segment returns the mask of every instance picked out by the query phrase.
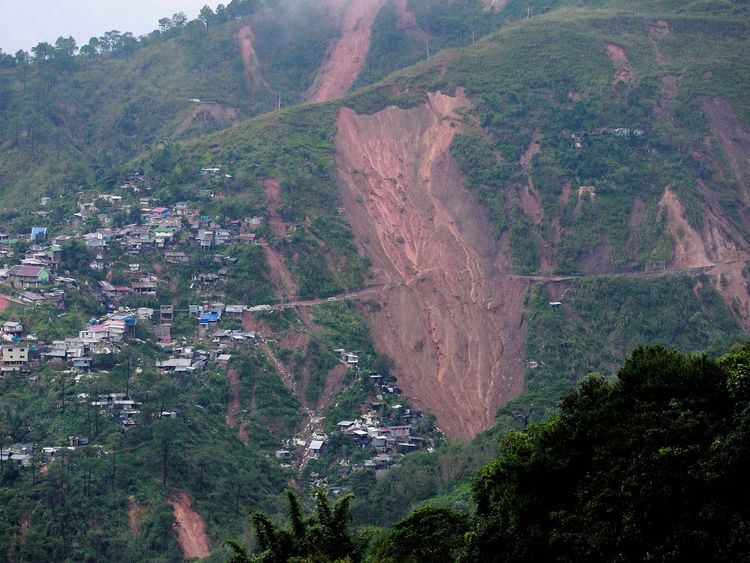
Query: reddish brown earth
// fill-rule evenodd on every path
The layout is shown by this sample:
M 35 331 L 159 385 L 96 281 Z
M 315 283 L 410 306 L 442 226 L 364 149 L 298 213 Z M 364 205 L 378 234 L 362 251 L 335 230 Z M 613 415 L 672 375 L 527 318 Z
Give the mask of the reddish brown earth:
M 264 248 L 265 255 L 269 268 L 269 274 L 272 282 L 282 296 L 287 297 L 297 295 L 298 289 L 295 280 L 286 265 L 280 252 L 267 244 Z M 277 238 L 284 238 L 287 234 L 287 227 L 278 210 L 282 206 L 279 182 L 274 179 L 268 178 L 263 181 L 266 197 L 266 208 L 269 218 L 269 226 Z
M 0 312 L 1 312 L 9 306 L 10 302 L 6 297 L 2 296 L 0 296 Z
M 527 149 L 521 157 L 520 162 L 526 173 L 527 177 L 527 182 L 521 192 L 521 202 L 523 211 L 532 222 L 537 225 L 542 222 L 543 214 L 543 209 L 541 203 L 541 197 L 533 182 L 531 174 L 531 164 L 534 157 L 538 154 L 541 147 L 538 140 L 538 132 L 534 132 L 533 136 Z
M 736 312 L 744 328 L 750 331 L 750 295 L 747 279 L 743 275 L 743 271 L 750 259 L 747 253 L 741 249 L 748 245 L 731 223 L 719 213 L 715 213 L 709 200 L 704 210 L 703 230 L 699 232 L 694 229 L 685 218 L 684 209 L 675 192 L 668 187 L 659 203 L 659 207 L 667 211 L 667 229 L 674 240 L 674 258 L 668 268 L 677 271 L 695 268 L 709 268 L 708 273 L 726 304 Z
M 614 75 L 613 84 L 622 81 L 628 84 L 635 84 L 635 75 L 632 67 L 630 64 L 625 51 L 622 47 L 612 43 L 605 44 L 604 49 L 614 68 Z
M 660 77 L 661 87 L 659 100 L 653 111 L 656 116 L 671 122 L 673 121 L 673 103 L 677 93 L 679 82 L 679 76 L 671 74 L 666 74 Z
M 283 297 L 291 297 L 297 295 L 298 289 L 295 281 L 291 273 L 284 262 L 283 258 L 278 250 L 266 245 L 264 248 L 265 257 L 269 267 L 269 275 L 280 296 Z
M 313 83 L 304 96 L 305 101 L 316 103 L 330 100 L 344 95 L 351 87 L 365 62 L 369 50 L 372 25 L 385 0 L 328 0 L 329 9 L 334 13 L 344 14 L 339 38 L 331 44 Z
M 240 386 L 239 376 L 235 368 L 231 368 L 227 370 L 227 380 L 230 387 L 230 401 L 227 410 L 226 423 L 229 428 L 234 428 L 237 423 L 241 408 L 239 393 L 239 384 Z M 238 434 L 243 443 L 249 444 L 249 437 L 246 430 L 246 423 L 241 421 L 238 430 Z
M 238 117 L 236 109 L 230 107 L 226 107 L 213 103 L 201 103 L 196 106 L 192 113 L 183 120 L 173 133 L 172 137 L 177 137 L 183 134 L 195 122 L 199 120 L 212 121 L 216 124 L 217 128 L 226 128 L 238 122 Z
M 137 501 L 135 496 L 131 495 L 129 498 L 128 514 L 129 528 L 133 534 L 138 534 L 140 525 L 146 511 L 146 507 L 138 505 Z
M 636 260 L 636 252 L 638 245 L 639 237 L 645 217 L 646 211 L 646 204 L 640 197 L 636 196 L 632 203 L 628 218 L 629 233 L 628 244 L 628 248 L 631 249 L 630 257 L 632 260 Z
M 417 22 L 414 13 L 408 8 L 408 0 L 395 0 L 395 6 L 397 19 L 396 26 L 401 29 L 416 36 L 421 39 L 426 40 L 428 39 L 429 35 L 420 28 Z
M 262 181 L 266 196 L 266 209 L 269 216 L 269 224 L 275 236 L 279 238 L 285 237 L 287 233 L 286 226 L 278 211 L 282 206 L 280 192 L 280 188 L 278 180 L 268 178 Z
M 671 188 L 667 187 L 658 205 L 661 210 L 666 210 L 667 216 L 666 228 L 674 240 L 673 251 L 674 255 L 670 267 L 675 270 L 682 270 L 712 266 L 713 262 L 708 257 L 701 234 L 691 226 L 685 216 L 684 208 L 677 195 Z
M 737 183 L 739 193 L 744 203 L 750 206 L 750 132 L 739 119 L 726 98 L 720 97 L 702 99 L 702 105 L 712 134 L 721 147 Z
M 499 244 L 488 235 L 492 232 L 484 210 L 464 186 L 461 174 L 449 151 L 453 136 L 461 128 L 455 110 L 470 104 L 461 90 L 453 97 L 439 93 L 429 94 L 426 104 L 406 110 L 391 106 L 373 115 L 357 115 L 352 109 L 342 108 L 337 116 L 336 167 L 344 206 L 359 248 L 371 258 L 374 273 L 386 286 L 375 299 L 381 308 L 364 308 L 376 346 L 394 359 L 401 388 L 419 403 L 437 415 L 440 428 L 450 437 L 470 436 L 492 425 L 497 407 L 520 394 L 523 389 L 524 281 L 501 274 Z
M 667 21 L 661 20 L 648 22 L 646 24 L 647 34 L 654 50 L 655 59 L 659 65 L 665 65 L 667 61 L 662 52 L 659 42 L 665 38 L 671 37 L 672 33 L 670 29 Z
M 343 379 L 347 371 L 347 367 L 342 363 L 333 367 L 326 375 L 325 384 L 325 388 L 318 401 L 317 410 L 320 412 L 324 412 L 333 402 L 337 393 L 343 389 Z
M 259 61 L 254 48 L 254 42 L 252 30 L 248 24 L 239 29 L 235 36 L 237 40 L 243 63 L 245 80 L 248 91 L 252 93 L 260 89 L 269 86 L 261 75 Z
M 208 538 L 205 531 L 205 524 L 202 518 L 192 507 L 190 496 L 184 490 L 175 490 L 173 499 L 169 501 L 173 508 L 178 543 L 185 558 L 204 558 L 209 556 L 210 552 Z

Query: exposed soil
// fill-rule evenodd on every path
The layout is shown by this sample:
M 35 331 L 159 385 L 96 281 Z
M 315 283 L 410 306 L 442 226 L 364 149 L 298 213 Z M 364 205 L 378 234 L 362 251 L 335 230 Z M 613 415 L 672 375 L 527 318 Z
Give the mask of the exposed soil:
M 636 196 L 632 203 L 628 218 L 629 234 L 627 247 L 631 250 L 630 256 L 631 260 L 635 260 L 639 241 L 639 232 L 640 234 L 645 219 L 646 209 L 646 204 L 640 197 Z
M 647 34 L 653 48 L 656 61 L 659 65 L 665 65 L 667 61 L 662 52 L 660 46 L 659 41 L 666 37 L 671 37 L 672 34 L 667 21 L 662 20 L 647 22 L 646 25 Z
M 568 204 L 570 197 L 570 185 L 567 181 L 563 185 L 560 197 L 559 198 L 559 205 L 564 208 Z
M 340 37 L 331 44 L 313 83 L 303 97 L 306 101 L 315 103 L 327 101 L 344 95 L 351 87 L 365 62 L 369 50 L 372 25 L 385 0 L 328 0 L 330 9 L 344 14 Z
M 249 434 L 247 432 L 247 422 L 244 420 L 242 420 L 239 425 L 238 430 L 238 435 L 241 441 L 245 444 L 249 444 L 250 440 Z
M 606 236 L 592 251 L 579 261 L 579 267 L 581 271 L 587 274 L 594 275 L 605 274 L 611 272 L 611 265 L 609 259 L 609 244 Z
M 185 558 L 204 558 L 209 556 L 210 552 L 208 538 L 205 531 L 205 524 L 201 516 L 193 509 L 190 497 L 185 490 L 175 490 L 173 499 L 169 501 L 173 508 L 178 543 Z
M 673 121 L 673 103 L 677 93 L 680 77 L 672 74 L 667 74 L 660 77 L 661 87 L 659 100 L 654 109 L 656 116 L 671 122 Z
M 484 11 L 488 12 L 489 11 L 500 12 L 506 5 L 508 0 L 482 0 L 484 7 Z
M 326 375 L 324 391 L 320 397 L 318 403 L 318 411 L 323 412 L 332 404 L 336 395 L 343 387 L 343 379 L 347 371 L 347 368 L 342 362 L 333 367 Z
M 6 297 L 2 296 L 0 296 L 0 312 L 1 312 L 9 306 L 11 302 Z
M 426 104 L 406 110 L 391 106 L 373 115 L 358 115 L 350 108 L 342 108 L 337 116 L 336 164 L 343 202 L 359 248 L 371 257 L 373 273 L 386 287 L 373 299 L 380 302 L 380 308 L 363 308 L 377 347 L 394 359 L 401 388 L 419 404 L 436 414 L 440 428 L 450 437 L 470 436 L 492 425 L 497 407 L 520 394 L 523 389 L 523 306 L 524 280 L 502 275 L 498 266 L 500 258 L 499 244 L 489 236 L 492 231 L 484 209 L 464 186 L 458 167 L 448 151 L 460 123 L 454 111 L 469 104 L 460 88 L 454 98 L 440 93 L 429 94 Z
M 138 504 L 135 496 L 131 495 L 129 496 L 128 515 L 129 528 L 134 535 L 138 534 L 140 525 L 146 511 L 146 507 L 140 506 Z
M 630 84 L 635 84 L 635 75 L 633 69 L 628 60 L 625 50 L 621 47 L 613 43 L 606 43 L 604 49 L 614 68 L 614 73 L 613 84 L 621 81 Z
M 535 225 L 541 223 L 543 216 L 543 209 L 541 203 L 541 197 L 538 191 L 535 187 L 531 175 L 531 164 L 534 157 L 540 151 L 540 145 L 538 141 L 538 132 L 534 132 L 529 146 L 519 161 L 527 174 L 527 182 L 521 191 L 521 204 L 524 212 Z
M 672 32 L 667 21 L 665 20 L 659 20 L 655 21 L 646 23 L 648 35 L 652 37 L 672 37 Z
M 287 233 L 286 226 L 278 211 L 282 206 L 280 192 L 280 188 L 278 180 L 268 178 L 263 180 L 263 184 L 266 196 L 266 209 L 269 216 L 269 224 L 275 236 L 279 238 L 285 237 Z
M 737 116 L 728 101 L 724 97 L 702 98 L 702 106 L 706 115 L 709 127 L 714 137 L 721 147 L 737 183 L 738 191 L 745 205 L 750 205 L 750 132 Z
M 193 123 L 199 120 L 208 121 L 212 121 L 217 129 L 223 129 L 235 124 L 239 121 L 236 109 L 230 107 L 226 107 L 213 103 L 202 103 L 197 105 L 192 113 L 182 121 L 172 134 L 173 137 L 178 137 L 187 131 Z
M 235 368 L 231 368 L 227 370 L 227 380 L 230 387 L 230 401 L 227 410 L 226 423 L 229 428 L 234 428 L 237 423 L 241 408 L 239 392 L 239 387 L 240 383 L 238 374 Z M 249 437 L 246 431 L 244 421 L 243 421 L 238 430 L 238 434 L 243 443 L 249 444 Z
M 709 258 L 701 235 L 690 225 L 685 216 L 684 209 L 676 194 L 670 187 L 666 187 L 663 195 L 658 205 L 660 209 L 666 209 L 667 217 L 666 227 L 674 241 L 674 256 L 669 269 L 678 270 L 684 270 L 694 268 L 700 268 L 715 265 Z
M 582 186 L 578 188 L 577 202 L 572 214 L 576 218 L 580 215 L 581 211 L 582 203 L 584 196 L 588 198 L 592 203 L 596 201 L 596 190 L 594 186 Z
M 395 0 L 395 6 L 397 18 L 396 25 L 399 29 L 403 30 L 421 39 L 427 40 L 430 36 L 420 28 L 417 22 L 414 13 L 408 8 L 408 0 Z
M 266 260 L 269 266 L 269 274 L 272 282 L 281 296 L 288 297 L 296 295 L 298 291 L 297 285 L 280 252 L 274 248 L 266 245 L 264 249 Z M 262 181 L 266 195 L 266 208 L 269 219 L 269 226 L 277 238 L 283 238 L 287 236 L 287 225 L 279 213 L 282 204 L 281 199 L 279 182 L 271 177 Z
M 264 249 L 265 255 L 269 268 L 269 275 L 271 280 L 281 297 L 289 297 L 297 295 L 298 289 L 295 281 L 291 273 L 287 267 L 279 251 L 265 244 Z
M 249 92 L 253 93 L 268 86 L 267 82 L 262 78 L 260 71 L 260 66 L 258 58 L 254 48 L 254 42 L 252 30 L 248 24 L 239 29 L 235 36 L 237 40 L 243 63 L 246 86 Z
M 743 270 L 749 263 L 745 260 L 736 261 L 718 264 L 708 272 L 714 281 L 716 290 L 720 293 L 725 302 L 738 316 L 744 329 L 750 332 L 750 290 L 747 279 L 743 275 Z

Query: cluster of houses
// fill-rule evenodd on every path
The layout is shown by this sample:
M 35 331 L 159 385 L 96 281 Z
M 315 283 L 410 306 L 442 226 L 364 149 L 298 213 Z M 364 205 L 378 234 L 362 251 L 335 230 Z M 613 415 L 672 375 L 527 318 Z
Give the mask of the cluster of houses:
M 119 245 L 132 255 L 137 255 L 146 250 L 170 247 L 178 243 L 185 243 L 203 249 L 235 243 L 251 243 L 256 241 L 256 233 L 252 232 L 263 224 L 261 217 L 253 217 L 242 220 L 230 220 L 223 224 L 211 217 L 202 214 L 185 202 L 179 202 L 170 208 L 159 206 L 150 207 L 151 199 L 146 197 L 139 199 L 141 223 L 114 228 L 106 226 L 81 235 L 88 248 L 103 249 L 112 245 Z M 179 263 L 185 256 L 171 251 L 166 257 Z M 104 224 L 109 224 L 108 215 L 99 215 L 100 221 Z M 93 203 L 82 204 L 82 215 L 84 206 L 89 209 L 96 205 Z

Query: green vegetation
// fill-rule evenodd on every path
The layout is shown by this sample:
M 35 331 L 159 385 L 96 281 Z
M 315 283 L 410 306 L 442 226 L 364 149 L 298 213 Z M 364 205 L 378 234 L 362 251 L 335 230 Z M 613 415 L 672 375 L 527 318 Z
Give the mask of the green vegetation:
M 322 454 L 299 472 L 273 459 L 273 452 L 298 430 L 302 401 L 311 411 L 335 394 L 328 374 L 340 364 L 334 348 L 356 352 L 368 370 L 347 370 L 322 424 L 329 432 L 339 419 L 356 417 L 375 393 L 369 370 L 396 382 L 353 304 L 342 300 L 311 308 L 313 327 L 290 310 L 257 315 L 262 330 L 303 334 L 307 348 L 268 344 L 297 379 L 298 395 L 289 390 L 266 355 L 244 343 L 232 352 L 240 386 L 230 388 L 224 368 L 184 374 L 157 374 L 153 365 L 165 352 L 139 340 L 115 355 L 96 357 L 91 377 L 35 366 L 29 378 L 0 378 L 0 443 L 66 446 L 71 436 L 89 436 L 92 445 L 58 453 L 41 474 L 39 456 L 28 470 L 0 463 L 0 560 L 180 560 L 169 501 L 184 490 L 205 520 L 211 546 L 234 536 L 235 562 L 251 558 L 241 547 L 251 537 L 238 509 L 248 504 L 271 515 L 252 512 L 261 560 L 364 558 L 364 540 L 347 525 L 395 526 L 368 534 L 371 558 L 384 561 L 455 560 L 742 560 L 747 558 L 745 391 L 750 352 L 746 346 L 719 360 L 650 348 L 637 350 L 613 379 L 627 352 L 642 344 L 660 343 L 684 353 L 705 350 L 712 358 L 746 336 L 708 277 L 655 275 L 670 259 L 683 230 L 669 234 L 661 196 L 671 186 L 684 208 L 687 225 L 700 232 L 710 208 L 730 247 L 750 237 L 736 160 L 711 142 L 703 100 L 725 99 L 739 128 L 750 125 L 750 69 L 747 1 L 549 0 L 526 21 L 526 0 L 509 0 L 501 12 L 484 12 L 482 2 L 407 1 L 416 25 L 403 25 L 392 2 L 377 17 L 365 67 L 344 101 L 297 107 L 338 27 L 319 4 L 234 1 L 189 23 L 176 13 L 143 41 L 112 31 L 76 52 L 68 39 L 0 59 L 0 219 L 12 238 L 43 222 L 53 236 L 101 228 L 97 215 L 74 226 L 77 204 L 118 189 L 131 173 L 139 171 L 138 192 L 124 192 L 130 209 L 96 201 L 115 227 L 140 222 L 141 195 L 163 206 L 185 200 L 211 221 L 260 219 L 254 231 L 290 272 L 301 299 L 324 298 L 364 287 L 370 271 L 341 209 L 334 162 L 335 117 L 342 103 L 361 113 L 423 104 L 426 92 L 464 89 L 471 102 L 451 149 L 469 187 L 486 208 L 498 243 L 518 274 L 583 272 L 581 279 L 533 286 L 526 299 L 526 393 L 499 410 L 496 427 L 471 441 L 453 443 L 406 456 L 381 479 L 368 470 L 338 475 L 340 458 L 363 462 L 364 454 L 340 435 L 331 435 Z M 278 294 L 265 248 L 251 244 L 221 248 L 219 256 L 187 248 L 187 264 L 161 263 L 162 253 L 145 252 L 138 258 L 143 272 L 159 272 L 157 296 L 124 296 L 118 304 L 131 307 L 212 302 L 271 303 Z M 19 320 L 43 342 L 72 336 L 105 309 L 87 295 L 97 281 L 130 282 L 128 252 L 114 244 L 107 248 L 108 272 L 88 267 L 96 251 L 74 241 L 64 245 L 60 272 L 78 279 L 81 290 L 66 289 L 67 310 L 10 304 L 1 320 Z M 303 518 L 300 502 L 290 494 L 291 527 L 274 523 L 284 506 L 275 494 L 293 480 L 305 488 L 317 473 L 356 494 L 332 506 L 318 493 L 315 515 Z M 139 424 L 127 427 L 90 406 L 97 394 L 127 391 L 140 405 Z M 244 69 L 236 33 L 251 25 L 262 79 Z M 633 81 L 617 81 L 604 46 L 621 45 L 633 71 Z M 196 320 L 178 314 L 171 332 L 182 343 L 207 348 L 209 339 L 192 343 Z M 384 423 L 396 423 L 407 398 L 383 394 Z M 212 287 L 192 278 L 227 266 L 228 271 Z M 227 428 L 227 406 L 239 399 L 238 426 Z M 435 430 L 428 414 L 415 425 L 425 436 Z M 40 195 L 52 197 L 41 217 L 33 213 Z M 138 325 L 137 338 L 152 340 L 151 323 Z M 14 242 L 12 260 L 23 256 L 30 244 Z M 221 328 L 241 328 L 239 319 L 226 319 Z M 219 174 L 201 174 L 203 167 L 220 167 Z
M 368 556 L 377 561 L 421 561 L 434 558 L 441 561 L 590 561 L 699 560 L 706 561 L 744 560 L 749 556 L 747 494 L 742 484 L 750 455 L 747 446 L 747 420 L 750 397 L 750 346 L 744 345 L 715 361 L 702 354 L 688 356 L 656 346 L 635 349 L 619 371 L 615 382 L 596 375 L 585 379 L 577 390 L 562 398 L 559 415 L 520 432 L 511 432 L 502 440 L 500 456 L 483 466 L 472 485 L 475 509 L 458 511 L 438 506 L 421 507 L 391 527 L 374 535 Z M 305 519 L 296 496 L 288 492 L 291 525 L 283 529 L 259 512 L 251 512 L 261 551 L 257 561 L 286 561 L 297 555 L 327 562 L 345 556 L 354 562 L 361 559 L 348 529 L 350 496 L 344 497 L 331 508 L 325 496 L 319 494 L 315 514 Z M 247 551 L 236 542 L 230 544 L 236 554 L 229 561 L 251 561 Z M 308 534 L 314 526 L 323 528 L 312 537 Z M 326 527 L 334 521 L 340 522 L 334 530 Z
M 194 507 L 203 515 L 211 541 L 244 532 L 235 507 L 250 503 L 275 512 L 274 493 L 282 487 L 285 479 L 278 466 L 263 455 L 261 443 L 243 446 L 224 422 L 227 388 L 224 374 L 213 369 L 197 374 L 158 375 L 153 368 L 155 350 L 134 344 L 113 361 L 109 372 L 99 372 L 75 382 L 70 375 L 41 367 L 30 380 L 13 377 L 1 379 L 0 425 L 3 429 L 3 448 L 16 441 L 35 444 L 39 452 L 34 468 L 17 470 L 14 463 L 5 462 L 0 469 L 4 499 L 0 519 L 7 523 L 0 538 L 0 552 L 5 559 L 42 560 L 84 559 L 93 561 L 112 560 L 180 559 L 180 553 L 174 537 L 172 508 L 167 502 L 179 490 L 190 491 Z M 128 428 L 89 405 L 99 393 L 124 392 L 129 385 L 131 397 L 140 403 L 139 424 Z M 297 408 L 281 395 L 274 399 L 269 380 L 257 394 L 258 412 L 250 419 L 284 421 L 284 407 L 294 421 Z M 91 444 L 72 451 L 59 451 L 43 473 L 39 473 L 42 446 L 67 446 L 70 436 L 87 436 Z M 135 508 L 139 534 L 132 533 L 127 510 Z M 256 431 L 252 422 L 248 429 L 254 439 L 261 440 L 270 430 Z M 242 368 L 242 378 L 256 381 L 264 376 Z M 159 417 L 158 412 L 177 410 L 177 418 Z
M 257 537 L 260 554 L 251 559 L 246 549 L 238 541 L 228 541 L 227 546 L 233 551 L 228 560 L 232 563 L 267 562 L 284 562 L 292 560 L 308 560 L 325 562 L 342 561 L 360 561 L 366 544 L 366 537 L 353 534 L 349 528 L 351 517 L 349 510 L 350 496 L 345 496 L 331 504 L 325 492 L 318 490 L 315 494 L 315 513 L 309 516 L 304 516 L 298 497 L 292 490 L 286 489 L 289 524 L 284 527 L 279 526 L 264 514 L 256 510 L 250 510 L 250 514 Z
M 515 420 L 520 412 L 530 413 L 530 421 L 542 421 L 555 413 L 558 398 L 576 386 L 585 375 L 591 372 L 612 375 L 629 350 L 648 343 L 658 343 L 686 352 L 707 350 L 714 354 L 723 352 L 745 337 L 731 313 L 706 278 L 685 276 L 665 276 L 651 278 L 597 277 L 579 279 L 569 285 L 553 286 L 554 293 L 548 293 L 542 285 L 533 286 L 526 298 L 529 311 L 525 357 L 538 363 L 539 367 L 527 371 L 527 393 L 501 410 L 501 418 Z M 556 295 L 562 295 L 563 306 L 555 309 L 549 305 Z

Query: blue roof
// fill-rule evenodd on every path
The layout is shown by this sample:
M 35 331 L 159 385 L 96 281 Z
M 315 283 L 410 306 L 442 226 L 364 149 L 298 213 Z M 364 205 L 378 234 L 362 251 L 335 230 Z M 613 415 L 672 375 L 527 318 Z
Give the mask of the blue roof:
M 47 229 L 44 227 L 32 227 L 31 234 L 31 239 L 33 240 L 37 238 L 39 236 L 45 237 L 46 235 Z
M 219 318 L 218 313 L 202 313 L 200 317 L 200 322 L 205 322 L 218 321 Z

